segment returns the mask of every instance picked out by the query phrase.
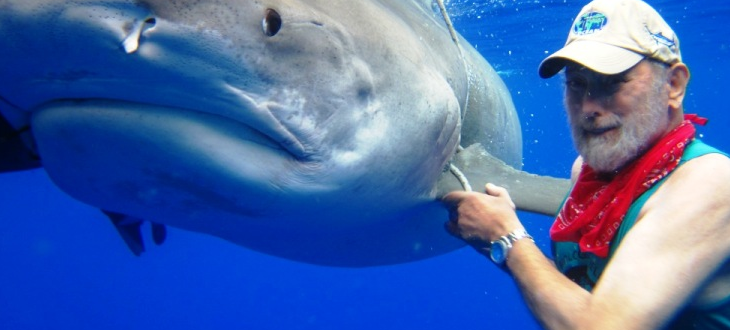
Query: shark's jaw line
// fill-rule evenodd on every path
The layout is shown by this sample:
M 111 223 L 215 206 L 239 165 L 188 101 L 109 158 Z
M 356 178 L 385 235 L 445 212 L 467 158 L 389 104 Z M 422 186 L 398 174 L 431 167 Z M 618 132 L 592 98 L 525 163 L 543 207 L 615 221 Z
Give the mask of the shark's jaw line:
M 54 107 L 74 104 L 86 107 L 95 107 L 101 109 L 106 109 L 112 111 L 116 108 L 123 108 L 127 110 L 139 109 L 140 113 L 152 109 L 164 109 L 168 111 L 174 112 L 181 117 L 203 116 L 202 118 L 209 116 L 219 118 L 241 126 L 239 126 L 241 132 L 245 131 L 251 133 L 244 136 L 250 137 L 249 141 L 270 149 L 288 152 L 292 158 L 298 158 L 302 156 L 300 149 L 294 149 L 294 152 L 278 142 L 289 139 L 296 139 L 272 116 L 267 116 L 271 121 L 274 127 L 281 127 L 282 134 L 273 136 L 266 134 L 255 128 L 245 116 L 239 116 L 235 117 L 216 111 L 208 111 L 192 108 L 186 108 L 154 104 L 132 102 L 124 100 L 106 99 L 77 99 L 73 100 L 65 100 L 46 103 L 41 107 Z M 206 122 L 199 119 L 199 123 Z M 269 130 L 277 132 L 280 130 Z
M 286 190 L 306 189 L 311 192 L 326 190 L 324 182 L 317 187 L 309 182 L 299 182 L 296 176 L 317 177 L 321 168 L 317 161 L 304 161 L 292 154 L 273 138 L 241 122 L 207 112 L 114 100 L 93 99 L 49 102 L 33 112 L 32 124 L 40 131 L 36 134 L 39 149 L 44 156 L 47 169 L 58 178 L 74 178 L 77 182 L 58 180 L 59 185 L 73 191 L 79 180 L 97 183 L 98 195 L 107 194 L 110 186 L 133 180 L 135 176 L 150 176 L 150 180 L 167 184 L 186 180 L 186 171 L 215 173 L 208 181 L 227 180 L 229 185 L 238 187 L 228 193 L 246 195 L 250 188 L 262 193 L 259 197 L 263 200 L 280 195 Z M 78 162 L 77 166 L 61 166 L 61 162 Z
M 285 107 L 277 102 L 256 102 L 254 98 L 243 91 L 227 85 L 231 91 L 236 91 L 241 100 L 239 104 L 226 107 L 219 107 L 202 105 L 195 107 L 183 107 L 178 104 L 159 104 L 118 99 L 92 98 L 84 98 L 64 99 L 47 102 L 36 108 L 41 108 L 67 104 L 82 104 L 112 109 L 119 106 L 128 109 L 138 108 L 143 109 L 162 108 L 178 112 L 182 116 L 193 114 L 201 114 L 218 117 L 239 124 L 243 130 L 249 130 L 252 134 L 246 136 L 251 136 L 253 142 L 272 149 L 287 151 L 292 158 L 304 162 L 316 159 L 313 147 L 306 151 L 303 143 L 273 114 L 268 109 L 272 106 Z

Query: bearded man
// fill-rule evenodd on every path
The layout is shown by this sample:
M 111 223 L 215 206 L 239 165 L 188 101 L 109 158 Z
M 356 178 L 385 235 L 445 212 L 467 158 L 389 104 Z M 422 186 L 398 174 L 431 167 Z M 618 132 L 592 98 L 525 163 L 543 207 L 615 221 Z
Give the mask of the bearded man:
M 584 7 L 575 20 L 564 47 L 541 62 L 538 74 L 547 79 L 565 69 L 565 104 L 575 144 L 580 154 L 572 169 L 573 187 L 550 230 L 553 245 L 554 263 L 544 256 L 519 221 L 507 190 L 487 183 L 486 193 L 452 192 L 442 200 L 451 213 L 446 229 L 473 246 L 509 272 L 517 283 L 529 307 L 543 326 L 550 329 L 730 329 L 730 160 L 726 155 L 696 139 L 694 123 L 703 123 L 703 118 L 683 114 L 683 103 L 690 72 L 682 61 L 677 36 L 656 11 L 641 0 L 595 0 Z

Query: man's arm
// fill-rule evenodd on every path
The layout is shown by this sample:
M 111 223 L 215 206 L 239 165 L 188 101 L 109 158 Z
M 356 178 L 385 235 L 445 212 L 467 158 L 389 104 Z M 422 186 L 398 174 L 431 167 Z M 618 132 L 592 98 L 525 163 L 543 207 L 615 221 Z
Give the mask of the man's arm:
M 605 270 L 592 293 L 587 292 L 561 274 L 530 240 L 519 240 L 510 253 L 507 263 L 528 304 L 543 325 L 552 329 L 654 329 L 665 325 L 678 311 L 692 300 L 730 255 L 730 187 L 730 159 L 714 154 L 697 158 L 680 167 L 647 202 L 641 212 L 637 223 L 622 241 L 621 246 Z M 509 211 L 509 197 L 502 188 L 487 188 L 488 195 L 462 193 L 444 198 L 452 210 L 452 220 L 446 228 L 456 236 L 492 240 L 522 226 L 513 211 Z
M 516 242 L 510 252 L 507 264 L 530 308 L 538 319 L 548 329 L 581 329 L 577 317 L 583 315 L 590 297 L 590 293 L 574 283 L 560 273 L 551 261 L 544 256 L 539 248 L 531 240 L 523 239 Z M 487 194 L 457 191 L 446 195 L 443 200 L 449 209 L 451 220 L 446 225 L 446 230 L 475 247 L 478 252 L 489 255 L 487 251 L 480 247 L 512 231 L 524 228 L 517 217 L 507 191 L 503 188 L 488 184 L 486 188 Z
M 730 253 L 730 178 L 730 160 L 718 154 L 710 154 L 691 160 L 676 170 L 647 202 L 642 209 L 637 223 L 628 233 L 594 290 L 595 308 L 607 315 L 617 314 L 625 317 L 615 320 L 607 319 L 601 323 L 609 326 L 614 323 L 621 328 L 651 329 L 665 325 L 677 311 L 697 298 L 703 287 L 713 280 L 717 270 L 725 263 Z

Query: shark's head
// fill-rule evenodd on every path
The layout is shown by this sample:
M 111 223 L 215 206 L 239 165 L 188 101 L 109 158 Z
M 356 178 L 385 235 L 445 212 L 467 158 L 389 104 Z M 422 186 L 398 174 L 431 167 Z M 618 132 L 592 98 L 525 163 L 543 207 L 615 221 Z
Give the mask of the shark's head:
M 423 1 L 388 4 L 367 1 L 119 0 L 48 1 L 0 0 L 0 36 L 4 43 L 0 65 L 0 111 L 17 127 L 31 125 L 45 169 L 59 186 L 74 197 L 98 207 L 242 241 L 274 231 L 311 232 L 333 233 L 359 230 L 364 225 L 375 227 L 434 198 L 434 185 L 459 144 L 462 113 L 469 85 L 464 64 L 457 55 L 444 62 L 443 51 L 458 53 L 446 30 Z M 224 219 L 213 226 L 205 220 L 210 219 Z

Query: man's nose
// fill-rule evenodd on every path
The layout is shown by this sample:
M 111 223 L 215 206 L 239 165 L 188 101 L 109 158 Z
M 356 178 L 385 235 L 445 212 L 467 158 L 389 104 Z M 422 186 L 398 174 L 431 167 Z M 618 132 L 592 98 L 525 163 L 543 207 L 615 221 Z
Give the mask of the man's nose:
M 595 118 L 601 116 L 606 110 L 607 100 L 605 96 L 601 97 L 590 91 L 586 91 L 580 101 L 580 105 L 581 114 L 584 118 L 589 119 Z
M 601 106 L 605 103 L 605 97 L 602 97 L 596 93 L 588 91 L 583 95 L 582 100 L 583 103 L 588 105 Z

